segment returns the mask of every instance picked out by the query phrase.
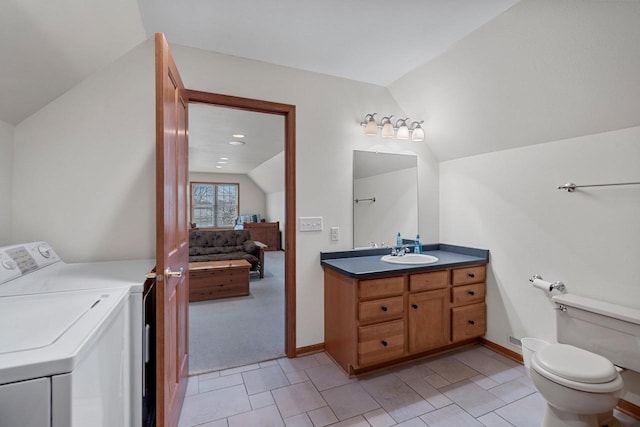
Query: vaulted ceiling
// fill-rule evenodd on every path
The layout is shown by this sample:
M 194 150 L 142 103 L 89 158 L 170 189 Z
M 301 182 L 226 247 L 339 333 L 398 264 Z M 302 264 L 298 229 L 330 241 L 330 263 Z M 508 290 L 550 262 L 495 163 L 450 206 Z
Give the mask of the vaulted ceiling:
M 17 124 L 77 84 L 92 73 L 108 64 L 157 32 L 163 32 L 171 43 L 387 86 L 408 72 L 443 52 L 453 44 L 515 4 L 519 0 L 406 0 L 394 2 L 378 0 L 323 0 L 251 0 L 247 1 L 155 0 L 3 0 L 0 5 L 0 121 Z

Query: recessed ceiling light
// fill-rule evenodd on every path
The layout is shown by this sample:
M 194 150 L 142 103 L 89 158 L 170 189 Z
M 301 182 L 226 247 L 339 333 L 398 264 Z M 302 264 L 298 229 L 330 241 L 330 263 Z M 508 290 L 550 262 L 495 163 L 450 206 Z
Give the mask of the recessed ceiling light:
M 227 157 L 220 157 L 220 160 L 229 160 L 229 158 Z
M 230 141 L 229 143 L 230 145 L 234 145 L 237 146 L 247 144 L 243 141 L 237 141 L 233 140 L 235 141 Z
M 235 138 L 243 138 L 246 136 L 243 134 L 238 133 L 236 134 L 231 135 Z
M 226 164 L 229 162 L 225 161 L 218 161 L 215 163 L 220 164 Z

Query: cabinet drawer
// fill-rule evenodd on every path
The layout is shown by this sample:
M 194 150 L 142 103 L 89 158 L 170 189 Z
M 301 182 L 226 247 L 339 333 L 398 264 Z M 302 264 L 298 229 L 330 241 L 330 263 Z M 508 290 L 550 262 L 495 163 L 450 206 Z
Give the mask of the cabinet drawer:
M 368 326 L 358 328 L 358 361 L 360 366 L 372 365 L 394 359 L 403 355 L 405 343 L 404 324 L 403 319 L 394 321 Z
M 448 271 L 444 270 L 445 271 L 437 271 L 410 275 L 409 282 L 410 292 L 434 290 L 444 288 L 448 286 Z
M 358 284 L 358 292 L 359 298 L 363 300 L 368 299 L 401 295 L 404 290 L 404 279 L 403 275 L 398 277 L 394 277 L 366 280 L 361 280 Z
M 404 298 L 401 296 L 374 300 L 359 303 L 359 320 L 362 322 L 390 320 L 394 318 L 401 317 L 404 311 Z
M 461 286 L 457 286 L 452 288 L 452 303 L 454 306 L 458 306 L 471 304 L 484 302 L 485 294 L 485 283 L 479 283 L 475 284 Z
M 464 285 L 466 284 L 484 282 L 485 280 L 486 272 L 486 268 L 485 264 L 480 266 L 476 266 L 456 269 L 452 270 L 452 283 L 454 286 L 459 285 Z
M 452 339 L 454 342 L 484 335 L 486 331 L 486 303 L 481 303 L 459 307 L 451 308 L 452 316 Z

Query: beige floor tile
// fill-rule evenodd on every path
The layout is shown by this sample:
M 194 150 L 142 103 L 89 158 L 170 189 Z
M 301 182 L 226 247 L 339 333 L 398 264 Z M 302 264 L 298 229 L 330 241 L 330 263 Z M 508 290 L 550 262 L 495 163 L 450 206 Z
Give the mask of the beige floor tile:
M 332 425 L 332 427 L 370 427 L 369 423 L 367 422 L 363 416 L 359 416 L 352 418 Z
M 508 403 L 515 401 L 536 392 L 536 389 L 528 386 L 524 384 L 518 380 L 513 380 L 490 389 L 488 391 L 502 400 Z
M 300 414 L 284 419 L 286 427 L 314 427 L 310 419 L 306 413 L 302 413 L 304 414 Z
M 251 402 L 252 409 L 257 409 L 268 406 L 275 405 L 275 402 L 272 395 L 269 391 L 264 392 L 256 394 L 249 396 L 250 404 Z
M 453 426 L 458 427 L 483 427 L 483 425 L 466 412 L 456 405 L 450 405 L 448 406 L 424 415 L 420 417 L 429 427 L 449 427 Z
M 248 395 L 251 395 L 268 391 L 286 386 L 290 384 L 279 365 L 271 366 L 241 373 L 242 374 Z
M 241 374 L 233 374 L 233 375 L 217 377 L 204 381 L 199 381 L 199 392 L 201 393 L 221 389 L 226 388 L 232 386 L 243 384 L 243 380 Z
M 546 401 L 537 392 L 524 398 L 509 404 L 495 411 L 497 415 L 498 415 L 517 427 L 539 427 L 541 423 L 546 405 Z
M 179 427 L 189 427 L 224 418 L 251 410 L 250 403 L 243 384 L 218 390 L 211 391 L 190 396 L 185 398 L 183 405 L 179 423 Z
M 283 371 L 287 374 L 296 371 L 304 370 L 319 365 L 317 359 L 312 355 L 310 355 L 301 357 L 289 359 L 290 358 L 284 358 L 278 359 L 278 363 L 279 363 Z
M 307 414 L 310 418 L 312 422 L 314 427 L 323 427 L 338 422 L 337 418 L 331 409 L 328 406 L 307 412 Z
M 396 425 L 395 420 L 381 408 L 381 409 L 376 410 L 363 414 L 368 423 L 373 427 L 388 427 Z
M 396 375 L 392 374 L 376 377 L 360 382 L 363 386 L 384 409 L 391 416 L 398 422 L 402 422 L 411 419 L 435 409 Z
M 284 427 L 285 425 L 276 407 L 274 406 L 268 406 L 268 407 L 257 409 L 252 411 L 229 417 L 228 420 L 229 427 L 247 427 L 251 426 L 270 427 Z
M 314 384 L 319 391 L 321 391 L 346 384 L 354 381 L 347 376 L 342 370 L 332 363 L 330 364 L 326 364 L 313 367 L 305 370 L 305 372 L 309 378 Z
M 287 418 L 328 405 L 311 382 L 305 382 L 271 391 L 274 399 L 283 417 Z
M 488 427 L 512 427 L 512 424 L 511 424 L 493 412 L 492 412 L 476 419 L 482 423 L 482 424 Z
M 450 399 L 429 384 L 421 378 L 414 378 L 412 379 L 406 379 L 405 383 L 409 386 L 425 400 L 431 405 L 435 408 L 441 408 L 450 404 L 453 403 Z
M 323 397 L 329 405 L 339 420 L 346 420 L 358 415 L 363 414 L 372 410 L 379 408 L 380 406 L 365 390 L 359 383 L 352 383 L 326 390 L 321 393 Z
M 465 364 L 452 357 L 448 357 L 425 363 L 430 368 L 442 377 L 451 383 L 453 383 L 479 375 L 479 373 Z
M 471 415 L 474 417 L 478 417 L 506 405 L 507 403 L 470 381 L 465 380 L 440 389 L 440 391 Z
M 423 379 L 432 386 L 437 389 L 441 388 L 451 384 L 450 382 L 441 376 L 437 374 L 432 374 L 425 376 Z

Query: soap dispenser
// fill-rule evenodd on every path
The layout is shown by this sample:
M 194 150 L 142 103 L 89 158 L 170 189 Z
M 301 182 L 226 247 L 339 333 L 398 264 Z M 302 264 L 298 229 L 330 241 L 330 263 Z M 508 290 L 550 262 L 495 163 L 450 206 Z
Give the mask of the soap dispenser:
M 416 236 L 414 249 L 414 253 L 416 254 L 420 254 L 422 253 L 422 249 L 420 241 L 420 236 L 418 233 Z
M 396 247 L 402 247 L 402 240 L 401 233 L 399 232 L 397 233 L 396 242 Z

